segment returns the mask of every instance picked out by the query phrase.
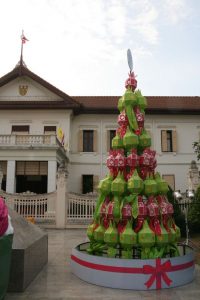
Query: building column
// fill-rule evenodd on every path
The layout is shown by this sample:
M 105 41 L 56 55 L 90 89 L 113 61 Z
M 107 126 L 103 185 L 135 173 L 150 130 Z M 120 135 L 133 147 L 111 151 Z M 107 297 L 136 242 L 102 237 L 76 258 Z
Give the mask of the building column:
M 48 161 L 48 178 L 47 191 L 48 193 L 56 191 L 56 180 L 57 166 L 57 162 L 55 161 Z
M 56 206 L 56 228 L 63 229 L 66 227 L 67 209 L 67 202 L 66 204 L 67 198 L 67 169 L 64 165 L 64 164 L 59 167 L 57 175 L 57 187 Z
M 15 193 L 16 178 L 15 177 L 15 170 L 16 164 L 15 160 L 10 160 L 12 161 L 7 161 L 7 169 L 6 186 L 6 192 L 9 193 Z

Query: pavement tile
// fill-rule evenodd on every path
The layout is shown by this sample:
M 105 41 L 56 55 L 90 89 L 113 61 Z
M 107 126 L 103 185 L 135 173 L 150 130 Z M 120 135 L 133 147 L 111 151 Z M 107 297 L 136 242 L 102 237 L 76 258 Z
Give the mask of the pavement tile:
M 122 290 L 107 288 L 90 284 L 79 279 L 70 270 L 69 262 L 72 248 L 81 243 L 86 241 L 86 229 L 75 229 L 59 230 L 49 229 L 45 231 L 48 233 L 49 251 L 49 259 L 48 263 L 23 293 L 8 293 L 5 300 L 45 300 L 49 299 L 62 300 L 127 300 L 187 300 L 185 299 L 193 300 L 200 299 L 200 267 L 196 266 L 196 276 L 194 281 L 188 285 L 176 288 L 159 290 L 160 291 L 142 291 Z

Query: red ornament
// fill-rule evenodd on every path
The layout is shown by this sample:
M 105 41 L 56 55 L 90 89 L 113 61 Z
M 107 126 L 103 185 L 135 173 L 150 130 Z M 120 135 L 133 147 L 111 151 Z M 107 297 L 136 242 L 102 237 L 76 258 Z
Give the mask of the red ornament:
M 122 218 L 123 220 L 130 219 L 131 219 L 132 215 L 132 206 L 128 203 L 127 203 L 123 206 L 122 211 Z
M 154 196 L 149 196 L 147 204 L 148 214 L 150 218 L 150 222 L 149 226 L 154 233 L 158 235 L 161 235 L 161 229 L 159 219 L 159 206 L 155 203 L 154 198 Z
M 141 112 L 139 108 L 140 107 L 135 107 L 134 111 L 136 116 L 137 124 L 138 122 L 138 127 L 142 130 L 144 127 L 144 114 L 142 113 Z
M 127 128 L 128 122 L 128 118 L 125 112 L 123 112 L 119 114 L 118 118 L 118 122 L 119 126 L 126 126 Z
M 125 82 L 125 86 L 126 88 L 130 87 L 133 91 L 136 89 L 137 85 L 137 79 L 136 81 L 134 72 L 130 72 L 129 77 Z
M 142 196 L 138 196 L 138 214 L 136 226 L 134 230 L 137 233 L 141 230 L 145 219 L 147 216 L 147 207 L 145 203 L 143 201 Z
M 117 129 L 117 132 L 121 139 L 123 138 L 126 133 L 127 126 L 124 125 L 120 127 Z
M 124 151 L 123 149 L 121 150 L 116 151 L 118 152 L 114 160 L 114 166 L 117 170 L 118 171 L 123 171 L 126 165 L 126 157 L 124 155 Z
M 130 153 L 127 157 L 126 163 L 127 161 L 127 167 L 128 165 L 131 169 L 132 171 L 138 164 L 138 162 L 139 158 L 137 154 L 137 150 L 136 149 L 132 149 L 131 151 L 131 155 Z
M 107 166 L 109 169 L 111 173 L 111 174 L 115 176 L 117 171 L 115 167 L 115 157 L 117 153 L 117 151 L 115 150 L 110 150 L 109 152 L 109 156 L 108 156 L 106 164 L 107 164 Z
M 141 177 L 145 177 L 145 170 L 143 169 L 146 169 L 146 171 L 151 173 L 154 172 L 155 169 L 157 165 L 157 162 L 155 158 L 156 152 L 156 151 L 149 149 L 151 148 L 146 148 L 143 152 L 139 159 L 139 164 L 141 167 L 141 172 L 143 173 Z
M 108 206 L 107 217 L 108 220 L 113 220 L 114 219 L 113 214 L 114 205 L 114 201 L 110 201 L 112 202 L 109 202 Z

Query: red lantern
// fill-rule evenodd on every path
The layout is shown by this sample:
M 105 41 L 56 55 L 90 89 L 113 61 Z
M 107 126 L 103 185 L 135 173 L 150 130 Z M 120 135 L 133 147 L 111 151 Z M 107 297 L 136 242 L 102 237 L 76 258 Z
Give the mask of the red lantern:
M 125 113 L 126 112 L 123 112 L 119 114 L 118 118 L 118 122 L 119 126 L 126 126 L 127 128 L 128 122 L 128 118 Z
M 144 127 L 144 114 L 142 113 L 141 112 L 139 108 L 140 107 L 135 107 L 134 111 L 136 116 L 136 121 L 137 119 L 138 126 L 140 129 L 141 131 Z
M 109 220 L 113 220 L 113 213 L 114 205 L 114 201 L 110 202 L 109 202 L 108 206 L 107 215 L 107 219 Z
M 145 219 L 147 216 L 147 207 L 145 203 L 143 201 L 142 196 L 138 196 L 138 214 L 136 226 L 134 230 L 137 233 L 141 230 Z
M 128 203 L 127 203 L 123 206 L 122 211 L 122 218 L 123 220 L 130 219 L 131 219 L 132 215 L 132 206 Z
M 143 167 L 149 167 L 151 162 L 152 158 L 149 152 L 150 149 L 148 148 L 149 149 L 145 149 L 142 154 L 143 155 L 140 155 L 139 161 L 139 165 Z
M 174 212 L 174 209 L 172 204 L 168 202 L 167 198 L 163 195 L 159 195 L 158 197 L 157 195 L 157 200 L 159 204 L 161 211 L 163 222 L 163 224 L 168 233 L 172 232 L 171 231 L 168 225 L 168 220 L 170 219 Z
M 137 150 L 136 149 L 132 149 L 131 151 L 131 155 L 130 153 L 127 157 L 126 163 L 127 161 L 127 167 L 128 165 L 131 169 L 132 171 L 138 164 L 138 162 L 139 158 L 137 154 Z
M 125 87 L 127 88 L 129 87 L 134 91 L 136 89 L 137 85 L 137 79 L 136 81 L 134 72 L 130 72 L 129 77 L 126 81 L 125 83 Z
M 116 175 L 115 161 L 116 151 L 117 150 L 110 150 L 109 153 L 109 155 L 107 159 L 107 163 L 106 163 L 108 168 L 109 168 L 110 171 L 112 175 Z
M 122 149 L 123 150 L 119 150 L 118 149 L 117 154 L 114 160 L 114 167 L 119 171 L 123 171 L 126 165 L 126 157 L 124 155 L 124 150 Z
M 121 139 L 123 138 L 126 133 L 127 126 L 123 126 L 125 125 L 122 126 L 117 129 L 117 132 Z
M 154 196 L 149 196 L 147 204 L 148 214 L 150 218 L 150 222 L 149 226 L 153 232 L 157 235 L 160 235 L 161 233 L 161 229 L 159 219 L 159 206 L 155 203 L 154 198 Z
M 138 196 L 138 206 L 139 216 L 142 217 L 146 217 L 147 215 L 147 207 L 146 205 L 143 201 L 142 196 Z

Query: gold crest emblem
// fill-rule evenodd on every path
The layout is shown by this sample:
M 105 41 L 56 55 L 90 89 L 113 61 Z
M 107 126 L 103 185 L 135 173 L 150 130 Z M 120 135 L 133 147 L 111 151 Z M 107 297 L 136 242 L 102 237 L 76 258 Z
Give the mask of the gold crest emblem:
M 25 96 L 27 93 L 28 89 L 28 85 L 19 85 L 19 93 L 21 96 Z

